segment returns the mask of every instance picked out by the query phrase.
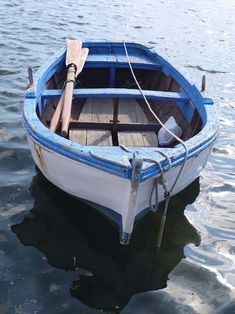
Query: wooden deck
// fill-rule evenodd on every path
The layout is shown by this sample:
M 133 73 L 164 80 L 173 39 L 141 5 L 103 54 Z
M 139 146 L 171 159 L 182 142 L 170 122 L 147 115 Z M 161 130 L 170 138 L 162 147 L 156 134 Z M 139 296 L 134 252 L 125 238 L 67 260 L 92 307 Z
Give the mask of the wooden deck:
M 113 118 L 113 99 L 88 99 L 83 106 L 80 115 L 79 114 L 80 108 L 81 110 L 80 104 L 74 104 L 71 120 L 81 122 L 98 122 L 109 123 Z M 69 136 L 70 140 L 83 145 L 112 146 L 113 142 L 112 135 L 110 130 L 101 130 L 79 129 L 70 129 Z M 132 146 L 137 146 L 156 147 L 158 142 L 156 133 L 151 131 L 150 132 L 142 131 L 119 131 L 117 135 L 119 145 Z M 118 119 L 119 123 L 146 123 L 148 120 L 140 105 L 133 99 L 120 99 L 119 106 Z

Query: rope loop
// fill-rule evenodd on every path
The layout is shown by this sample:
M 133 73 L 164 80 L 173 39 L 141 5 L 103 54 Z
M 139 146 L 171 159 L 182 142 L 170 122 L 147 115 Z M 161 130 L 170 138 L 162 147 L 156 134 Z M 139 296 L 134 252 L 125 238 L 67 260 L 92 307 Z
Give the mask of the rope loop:
M 67 84 L 68 83 L 72 82 L 75 86 L 76 82 L 76 80 L 66 80 L 65 82 L 64 80 L 63 88 L 64 90 Z

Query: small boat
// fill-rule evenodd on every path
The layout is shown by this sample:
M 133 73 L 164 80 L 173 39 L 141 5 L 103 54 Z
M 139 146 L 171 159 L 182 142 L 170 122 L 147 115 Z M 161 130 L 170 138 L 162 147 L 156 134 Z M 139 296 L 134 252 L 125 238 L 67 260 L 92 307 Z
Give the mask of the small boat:
M 157 210 L 157 205 L 165 200 L 168 205 L 171 196 L 181 191 L 198 177 L 206 163 L 218 134 L 218 122 L 212 99 L 204 97 L 201 92 L 171 65 L 168 61 L 151 49 L 137 43 L 113 42 L 82 42 L 69 40 L 67 45 L 38 70 L 33 81 L 32 73 L 30 69 L 30 84 L 25 96 L 23 122 L 32 156 L 37 166 L 47 179 L 62 190 L 89 203 L 114 222 L 118 228 L 121 244 L 128 244 L 135 224 L 148 212 Z

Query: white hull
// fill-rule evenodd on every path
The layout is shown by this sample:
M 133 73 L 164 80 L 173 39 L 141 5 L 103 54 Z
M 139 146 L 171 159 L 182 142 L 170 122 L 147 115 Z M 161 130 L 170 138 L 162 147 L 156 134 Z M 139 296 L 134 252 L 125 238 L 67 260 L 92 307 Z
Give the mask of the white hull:
M 74 160 L 49 150 L 38 144 L 28 137 L 29 146 L 35 163 L 47 179 L 55 185 L 66 192 L 76 197 L 84 199 L 100 205 L 105 208 L 111 210 L 120 215 L 122 222 L 120 229 L 120 237 L 123 234 L 131 234 L 133 228 L 135 217 L 144 210 L 149 207 L 149 200 L 153 185 L 154 177 L 141 183 L 140 182 L 136 196 L 130 180 L 114 175 Z M 173 192 L 175 194 L 182 190 L 197 178 L 205 164 L 210 153 L 211 145 L 192 159 L 187 160 L 184 170 Z M 164 176 L 169 188 L 170 189 L 182 165 L 170 169 Z M 159 186 L 159 202 L 164 201 L 164 192 L 162 186 Z M 153 197 L 153 203 L 155 203 L 155 194 Z

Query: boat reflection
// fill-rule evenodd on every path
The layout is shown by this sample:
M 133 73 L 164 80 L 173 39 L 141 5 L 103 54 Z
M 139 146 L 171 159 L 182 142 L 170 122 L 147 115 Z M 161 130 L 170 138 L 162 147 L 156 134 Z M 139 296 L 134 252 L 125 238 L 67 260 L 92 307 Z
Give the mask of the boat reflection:
M 66 270 L 74 270 L 74 280 L 71 284 L 70 291 L 72 296 L 78 299 L 83 303 L 93 308 L 119 312 L 128 302 L 133 295 L 142 292 L 161 289 L 167 286 L 168 275 L 184 256 L 184 247 L 189 243 L 200 244 L 200 236 L 184 215 L 184 208 L 195 200 L 199 192 L 199 181 L 197 180 L 171 200 L 164 233 L 161 250 L 158 251 L 156 245 L 160 220 L 160 213 L 149 213 L 136 227 L 129 246 L 120 246 L 118 239 L 118 234 L 109 221 L 91 207 L 61 191 L 50 183 L 39 173 L 33 179 L 31 186 L 31 192 L 35 202 L 33 209 L 26 215 L 21 223 L 12 226 L 12 230 L 18 237 L 22 244 L 33 246 L 42 252 L 46 257 L 49 264 L 54 267 Z

